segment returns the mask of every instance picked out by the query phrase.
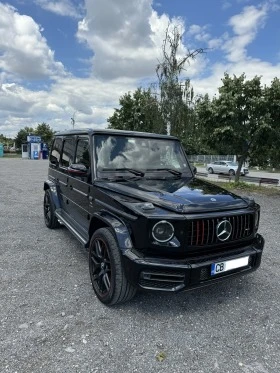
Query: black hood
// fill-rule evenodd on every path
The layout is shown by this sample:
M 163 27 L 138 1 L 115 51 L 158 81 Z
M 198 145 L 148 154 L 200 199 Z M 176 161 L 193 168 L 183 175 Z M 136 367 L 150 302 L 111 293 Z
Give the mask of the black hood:
M 161 180 L 147 179 L 143 178 L 136 181 L 114 182 L 97 182 L 98 186 L 112 192 L 111 196 L 116 198 L 119 202 L 126 202 L 126 207 L 128 200 L 126 197 L 130 198 L 131 203 L 136 202 L 150 202 L 157 206 L 180 213 L 224 210 L 239 209 L 248 207 L 248 202 L 244 199 L 217 186 L 196 178 L 167 179 Z

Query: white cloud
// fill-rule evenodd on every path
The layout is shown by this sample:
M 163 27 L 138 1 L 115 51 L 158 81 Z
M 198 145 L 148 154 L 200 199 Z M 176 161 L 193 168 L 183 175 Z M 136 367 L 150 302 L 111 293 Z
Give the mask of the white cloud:
M 235 15 L 229 19 L 229 24 L 233 30 L 235 36 L 226 42 L 223 48 L 226 51 L 228 60 L 233 62 L 237 62 L 241 60 L 246 58 L 246 48 L 255 38 L 259 29 L 264 26 L 268 13 L 269 8 L 267 4 L 266 4 L 261 7 L 251 6 L 245 7 L 242 13 Z
M 195 40 L 199 42 L 207 42 L 211 37 L 209 33 L 207 31 L 208 27 L 207 25 L 201 26 L 194 24 L 190 26 L 187 34 L 194 37 Z
M 71 127 L 70 119 L 75 112 L 76 127 L 87 127 L 91 126 L 106 127 L 108 117 L 113 114 L 114 108 L 118 105 L 119 97 L 129 91 L 135 90 L 136 84 L 134 80 L 124 79 L 104 82 L 93 78 L 80 78 L 68 77 L 58 79 L 48 90 L 34 91 L 28 89 L 16 83 L 11 84 L 5 83 L 0 86 L 0 133 L 5 133 L 9 136 L 15 136 L 19 129 L 27 125 L 34 127 L 39 123 L 44 121 L 50 124 L 53 129 L 58 130 L 63 130 Z
M 120 0 L 116 2 L 115 0 L 94 0 L 96 1 L 85 0 L 86 17 L 79 24 L 77 36 L 80 41 L 85 43 L 94 53 L 93 62 L 93 74 L 103 79 L 111 79 L 122 76 L 134 78 L 139 78 L 154 75 L 157 62 L 161 55 L 161 48 L 166 29 L 169 24 L 184 24 L 179 18 L 170 19 L 166 14 L 159 15 L 152 9 L 152 0 Z
M 63 64 L 54 60 L 54 52 L 48 47 L 46 39 L 42 36 L 40 26 L 30 17 L 25 15 L 21 15 L 11 6 L 0 3 L 0 52 L 1 56 L 0 65 L 0 71 L 5 72 L 6 76 L 15 77 L 22 79 L 40 79 L 48 77 L 54 78 L 58 75 L 64 74 L 64 69 Z
M 208 44 L 207 42 L 208 48 L 212 49 L 216 49 L 220 48 L 223 44 L 225 39 L 226 39 L 226 33 L 225 35 L 219 38 L 216 38 L 208 40 Z
M 193 79 L 192 83 L 195 88 L 195 93 L 203 95 L 207 93 L 212 97 L 216 94 L 218 94 L 218 87 L 222 86 L 222 78 L 224 77 L 224 73 L 227 72 L 231 76 L 235 75 L 239 76 L 245 72 L 246 79 L 253 79 L 256 75 L 261 77 L 261 84 L 269 86 L 274 78 L 280 75 L 280 63 L 275 65 L 271 63 L 259 60 L 260 59 L 249 59 L 246 61 L 242 61 L 238 63 L 231 63 L 225 64 L 221 63 L 217 63 L 212 66 L 210 74 L 207 78 L 199 79 Z
M 93 59 L 94 74 L 102 78 L 107 79 L 115 78 L 121 76 L 140 77 L 152 72 L 152 65 L 151 60 L 156 61 L 156 57 L 152 55 L 153 45 L 150 37 L 151 33 L 151 27 L 149 23 L 149 19 L 152 15 L 151 0 L 121 0 L 117 2 L 113 0 L 104 1 L 100 0 L 91 1 L 85 0 L 86 16 L 79 24 L 78 35 L 79 40 L 85 42 L 95 55 Z
M 232 28 L 234 35 L 230 37 L 230 33 L 227 32 L 218 38 L 210 39 L 208 43 L 209 48 L 219 49 L 226 54 L 221 60 L 226 62 L 216 62 L 210 68 L 209 77 L 201 79 L 192 79 L 192 83 L 195 88 L 195 92 L 199 94 L 204 94 L 208 93 L 211 96 L 218 93 L 217 89 L 223 84 L 221 80 L 226 72 L 230 75 L 234 74 L 238 76 L 245 72 L 247 79 L 251 79 L 257 75 L 262 77 L 262 84 L 270 85 L 271 81 L 277 76 L 280 76 L 280 63 L 274 64 L 257 58 L 253 58 L 248 55 L 247 48 L 250 43 L 256 38 L 260 29 L 264 27 L 270 11 L 275 11 L 279 10 L 275 6 L 274 1 L 268 1 L 260 6 L 245 6 L 241 13 L 233 16 L 229 19 L 228 25 Z M 199 33 L 199 27 L 194 30 Z
M 44 9 L 59 15 L 62 16 L 68 16 L 74 18 L 81 18 L 80 9 L 77 9 L 73 3 L 69 0 L 56 0 L 52 1 L 46 0 L 34 0 L 36 4 L 40 6 Z
M 161 49 L 167 26 L 177 24 L 185 32 L 185 22 L 179 18 L 172 19 L 166 14 L 159 15 L 152 7 L 152 0 L 86 0 L 85 7 L 86 14 L 83 20 L 79 22 L 77 37 L 91 49 L 94 55 L 92 74 L 87 78 L 77 78 L 66 74 L 61 63 L 55 61 L 54 52 L 50 50 L 39 26 L 31 17 L 21 15 L 11 6 L 0 4 L 0 133 L 13 136 L 24 126 L 34 126 L 43 121 L 47 122 L 56 130 L 63 130 L 71 127 L 70 119 L 75 112 L 76 127 L 107 127 L 107 119 L 118 105 L 119 97 L 129 91 L 134 91 L 141 82 L 156 80 L 155 67 L 161 57 Z M 260 29 L 264 24 L 273 5 L 269 5 L 245 7 L 242 12 L 230 18 L 228 24 L 230 30 L 219 37 L 210 35 L 211 25 L 191 25 L 185 34 L 189 48 L 199 48 L 202 42 L 220 53 L 220 61 L 209 66 L 205 56 L 200 56 L 187 69 L 186 75 L 190 77 L 196 93 L 215 95 L 225 71 L 231 74 L 241 75 L 244 71 L 249 79 L 256 75 L 262 75 L 262 84 L 269 84 L 275 76 L 280 76 L 280 64 L 274 65 L 268 62 L 248 56 L 247 47 L 256 37 Z M 48 88 L 35 91 L 26 88 L 26 79 L 45 78 L 56 78 Z M 180 45 L 178 56 L 183 57 L 187 51 L 186 46 Z M 201 79 L 201 72 L 207 72 L 209 77 Z M 211 49 L 206 56 L 211 59 Z

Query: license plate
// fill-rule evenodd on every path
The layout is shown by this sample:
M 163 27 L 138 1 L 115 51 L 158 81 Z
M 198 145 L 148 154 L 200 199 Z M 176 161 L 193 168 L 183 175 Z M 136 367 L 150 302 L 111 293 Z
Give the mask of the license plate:
M 211 275 L 215 275 L 220 273 L 232 270 L 238 268 L 243 267 L 248 265 L 249 261 L 249 256 L 241 258 L 226 261 L 222 262 L 216 263 L 211 264 Z

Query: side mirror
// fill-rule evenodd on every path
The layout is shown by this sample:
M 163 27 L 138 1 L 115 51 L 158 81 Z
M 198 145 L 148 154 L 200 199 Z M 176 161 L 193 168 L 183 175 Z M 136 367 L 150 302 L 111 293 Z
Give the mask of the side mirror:
M 68 168 L 68 172 L 73 175 L 82 176 L 86 176 L 88 174 L 88 170 L 84 164 L 73 164 L 69 167 Z

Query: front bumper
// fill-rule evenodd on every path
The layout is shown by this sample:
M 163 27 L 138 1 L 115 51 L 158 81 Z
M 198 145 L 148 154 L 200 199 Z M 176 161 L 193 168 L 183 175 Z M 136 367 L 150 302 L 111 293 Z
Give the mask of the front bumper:
M 252 244 L 227 251 L 226 250 L 222 253 L 209 254 L 204 256 L 187 258 L 179 260 L 145 257 L 141 257 L 132 251 L 128 250 L 124 251 L 123 259 L 126 275 L 130 283 L 139 288 L 150 290 L 155 290 L 175 292 L 206 286 L 220 281 L 225 279 L 247 274 L 255 270 L 260 266 L 262 253 L 264 245 L 264 240 L 262 236 L 258 234 Z M 250 256 L 248 265 L 215 275 L 211 275 L 211 264 L 239 258 Z

